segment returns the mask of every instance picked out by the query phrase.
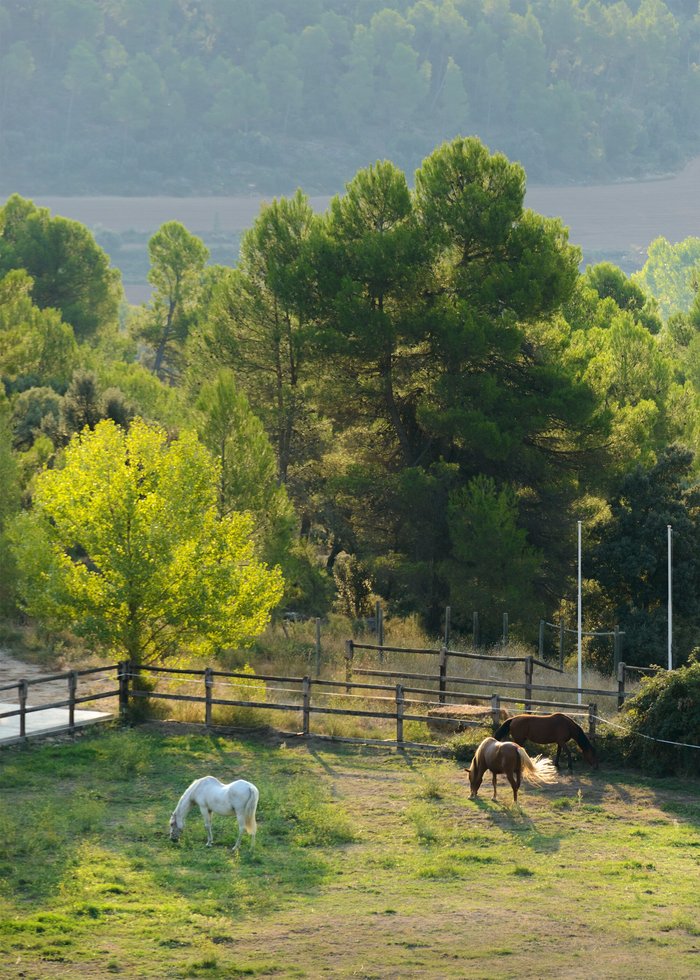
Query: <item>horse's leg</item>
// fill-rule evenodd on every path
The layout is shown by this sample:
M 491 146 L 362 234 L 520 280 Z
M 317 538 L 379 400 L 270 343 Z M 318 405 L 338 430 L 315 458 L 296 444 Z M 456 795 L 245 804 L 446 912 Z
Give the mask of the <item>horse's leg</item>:
M 573 761 L 571 752 L 567 741 L 565 747 L 567 753 L 568 761 L 568 768 L 571 772 L 573 769 Z
M 562 743 L 557 743 L 557 750 L 554 762 L 555 767 L 559 769 L 560 763 L 560 758 L 562 746 Z
M 206 805 L 202 804 L 200 808 L 207 832 L 207 842 L 206 846 L 213 846 L 213 838 L 211 818 L 211 812 Z
M 243 815 L 236 812 L 237 821 L 239 830 L 237 839 L 232 849 L 233 853 L 238 850 L 242 837 L 244 829 L 244 820 Z
M 507 777 L 513 791 L 514 802 L 517 802 L 517 797 L 520 781 L 516 773 L 507 772 Z
M 492 799 L 495 801 L 497 798 L 497 775 L 494 771 L 493 774 L 493 795 Z
M 520 784 L 522 781 L 522 777 L 520 769 L 514 769 L 513 772 L 505 773 L 508 777 L 508 781 L 513 788 L 513 802 L 518 803 L 518 791 L 520 788 Z

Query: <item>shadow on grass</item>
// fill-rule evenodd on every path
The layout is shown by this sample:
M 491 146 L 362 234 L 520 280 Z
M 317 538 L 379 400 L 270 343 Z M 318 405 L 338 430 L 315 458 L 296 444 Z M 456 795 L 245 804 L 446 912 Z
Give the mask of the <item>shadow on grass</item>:
M 563 835 L 542 832 L 528 813 L 523 803 L 510 801 L 481 800 L 477 797 L 476 804 L 495 828 L 514 837 L 521 844 L 526 846 L 539 853 L 554 853 L 559 850 Z

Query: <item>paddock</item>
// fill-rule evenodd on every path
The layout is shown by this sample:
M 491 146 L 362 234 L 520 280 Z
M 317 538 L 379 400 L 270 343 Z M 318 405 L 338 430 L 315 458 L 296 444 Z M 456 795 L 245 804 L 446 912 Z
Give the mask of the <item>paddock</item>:
M 0 795 L 12 793 L 14 806 L 1 808 L 4 886 L 0 898 L 0 955 L 7 978 L 56 976 L 100 980 L 109 975 L 148 977 L 298 976 L 420 978 L 592 976 L 609 978 L 671 976 L 686 980 L 696 976 L 700 944 L 697 928 L 697 856 L 700 838 L 699 781 L 641 778 L 630 772 L 583 769 L 552 786 L 529 788 L 516 806 L 509 798 L 469 800 L 469 783 L 461 765 L 428 753 L 277 737 L 223 736 L 196 726 L 162 722 L 124 730 L 95 729 L 78 740 L 57 745 L 36 742 L 0 753 Z M 167 820 L 179 791 L 202 771 L 252 779 L 260 790 L 256 849 L 230 853 L 238 832 L 234 818 L 220 818 L 210 849 L 198 814 L 177 846 L 168 839 Z

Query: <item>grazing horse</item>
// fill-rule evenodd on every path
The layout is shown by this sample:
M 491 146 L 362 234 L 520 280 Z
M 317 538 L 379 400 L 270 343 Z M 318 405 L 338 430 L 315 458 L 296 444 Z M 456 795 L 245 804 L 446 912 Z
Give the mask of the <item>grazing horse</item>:
M 491 736 L 481 742 L 477 749 L 468 772 L 471 789 L 470 798 L 475 799 L 486 770 L 491 770 L 493 778 L 493 800 L 497 799 L 497 774 L 505 774 L 513 790 L 514 801 L 517 802 L 517 795 L 523 775 L 530 782 L 537 785 L 550 784 L 556 781 L 557 774 L 550 760 L 539 757 L 530 758 L 524 748 L 511 742 L 500 742 Z
M 509 734 L 513 741 L 522 746 L 526 740 L 542 745 L 553 743 L 557 743 L 557 751 L 554 763 L 558 769 L 562 747 L 566 750 L 568 761 L 568 768 L 572 770 L 572 757 L 567 742 L 573 738 L 581 749 L 584 760 L 596 769 L 598 765 L 597 755 L 593 746 L 581 727 L 570 717 L 562 713 L 554 713 L 547 715 L 521 714 L 509 719 L 493 734 L 496 739 L 501 739 Z
M 238 837 L 233 848 L 234 853 L 238 848 L 245 829 L 251 837 L 251 850 L 254 846 L 257 828 L 256 819 L 256 811 L 259 798 L 259 791 L 253 784 L 244 780 L 237 780 L 229 784 L 224 784 L 214 776 L 205 776 L 194 781 L 184 792 L 170 818 L 170 840 L 178 841 L 183 829 L 185 820 L 192 805 L 199 805 L 208 835 L 207 846 L 211 846 L 213 842 L 211 819 L 213 813 L 223 815 L 236 814 L 239 830 Z

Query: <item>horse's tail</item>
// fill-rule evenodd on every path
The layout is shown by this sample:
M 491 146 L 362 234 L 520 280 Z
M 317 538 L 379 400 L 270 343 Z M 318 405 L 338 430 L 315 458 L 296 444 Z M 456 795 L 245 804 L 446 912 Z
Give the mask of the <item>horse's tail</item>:
M 522 764 L 522 771 L 525 778 L 531 783 L 537 785 L 551 784 L 557 781 L 558 776 L 557 771 L 551 760 L 540 755 L 533 758 L 530 757 L 524 748 L 518 746 L 518 750 Z
M 495 732 L 493 737 L 501 742 L 505 736 L 509 735 L 511 723 L 513 719 L 507 719 Z
M 254 839 L 257 831 L 256 813 L 259 797 L 259 790 L 250 782 L 248 796 L 244 804 L 243 812 L 244 824 L 246 830 Z

